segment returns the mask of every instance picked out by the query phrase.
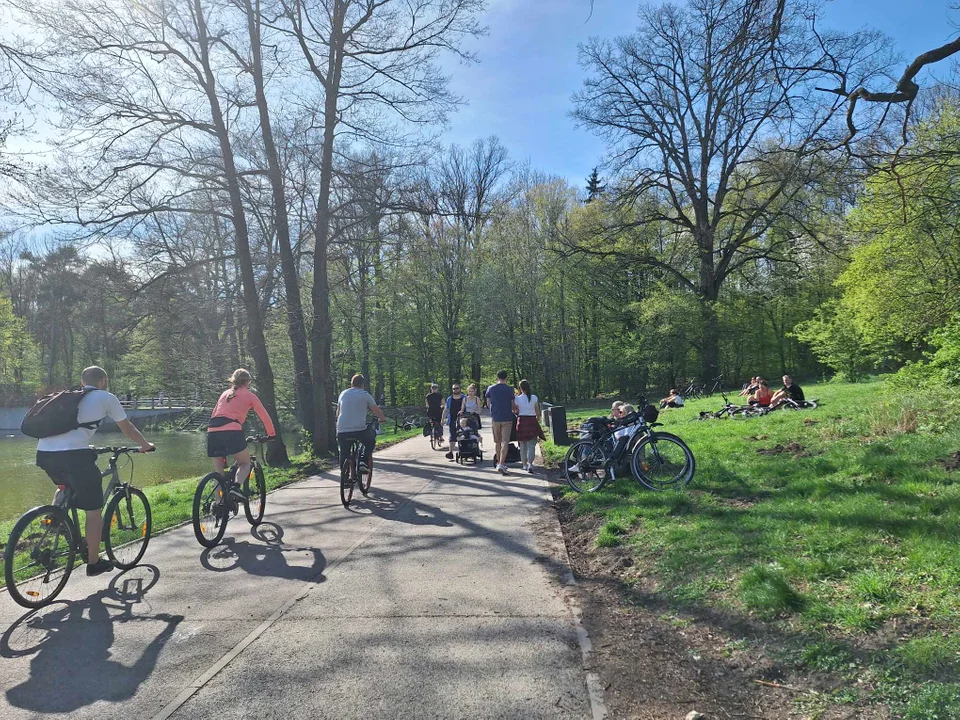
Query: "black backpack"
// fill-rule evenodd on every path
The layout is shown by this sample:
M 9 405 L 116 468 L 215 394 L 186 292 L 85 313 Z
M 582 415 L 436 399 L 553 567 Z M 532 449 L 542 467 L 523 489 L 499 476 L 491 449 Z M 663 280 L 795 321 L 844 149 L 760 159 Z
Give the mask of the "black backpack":
M 74 389 L 52 393 L 42 397 L 29 409 L 22 422 L 20 430 L 23 434 L 37 439 L 46 438 L 66 433 L 81 427 L 94 430 L 101 422 L 78 423 L 78 411 L 79 403 L 92 388 L 84 389 Z
M 520 454 L 519 447 L 511 442 L 512 443 L 508 443 L 507 455 L 506 462 L 520 462 Z

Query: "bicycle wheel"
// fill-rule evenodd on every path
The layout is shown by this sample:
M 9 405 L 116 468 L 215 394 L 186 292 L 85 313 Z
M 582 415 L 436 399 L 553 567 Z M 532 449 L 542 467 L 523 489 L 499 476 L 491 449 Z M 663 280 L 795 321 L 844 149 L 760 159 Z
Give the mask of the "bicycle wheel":
M 72 571 L 76 556 L 78 542 L 75 529 L 64 510 L 54 506 L 42 506 L 33 509 L 22 516 L 14 526 L 4 552 L 4 573 L 7 590 L 16 603 L 27 608 L 39 608 L 52 602 L 62 590 Z
M 369 463 L 365 460 L 364 464 L 366 465 L 366 472 L 360 472 L 358 469 L 357 476 L 357 483 L 361 492 L 366 497 L 372 484 L 372 468 Z M 363 456 L 366 457 L 366 451 L 364 451 Z
M 607 472 L 603 466 L 606 460 L 606 456 L 601 446 L 591 440 L 577 441 L 568 450 L 563 462 L 563 471 L 564 477 L 572 489 L 578 492 L 592 492 L 600 490 L 607 481 Z
M 341 466 L 340 481 L 340 495 L 341 501 L 344 507 L 349 507 L 351 501 L 353 496 L 354 486 L 354 455 L 351 448 L 351 451 Z
M 264 514 L 266 501 L 266 485 L 264 473 L 262 467 L 258 464 L 254 466 L 253 477 L 255 483 L 251 484 L 249 478 L 244 484 L 243 493 L 247 499 L 244 505 L 244 509 L 248 522 L 254 527 L 258 525 L 262 522 Z
M 200 482 L 195 493 L 192 514 L 192 522 L 195 535 L 199 543 L 205 547 L 215 547 L 223 537 L 229 517 L 229 504 L 224 483 L 218 473 L 212 472 L 205 476 Z
M 690 482 L 695 472 L 695 459 L 689 447 L 677 436 L 663 432 L 653 432 L 638 443 L 631 457 L 631 470 L 635 479 L 649 489 L 658 490 L 680 489 Z
M 432 450 L 436 450 L 440 449 L 440 441 L 436 436 L 431 430 L 430 442 Z
M 138 564 L 146 550 L 152 531 L 152 516 L 149 503 L 144 493 L 136 488 L 128 486 L 114 493 L 107 506 L 104 516 L 103 536 L 107 557 L 122 569 L 131 568 Z

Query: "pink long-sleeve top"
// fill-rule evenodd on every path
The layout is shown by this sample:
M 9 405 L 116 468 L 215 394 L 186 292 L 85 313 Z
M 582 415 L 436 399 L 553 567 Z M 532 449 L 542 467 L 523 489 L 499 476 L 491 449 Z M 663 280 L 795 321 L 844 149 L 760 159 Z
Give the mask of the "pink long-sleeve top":
M 228 418 L 234 422 L 228 423 L 221 426 L 208 428 L 208 432 L 214 432 L 232 430 L 241 430 L 244 422 L 250 410 L 253 409 L 261 420 L 268 435 L 272 436 L 276 435 L 275 429 L 271 419 L 259 398 L 247 387 L 242 387 L 235 390 L 228 390 L 222 393 L 212 414 L 212 418 Z

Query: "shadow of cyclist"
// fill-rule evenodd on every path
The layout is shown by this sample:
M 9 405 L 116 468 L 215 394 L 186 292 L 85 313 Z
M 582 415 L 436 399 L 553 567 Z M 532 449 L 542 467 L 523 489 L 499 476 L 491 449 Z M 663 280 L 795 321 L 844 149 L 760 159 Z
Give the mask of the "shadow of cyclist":
M 150 616 L 133 614 L 133 606 L 142 601 L 146 591 L 156 583 L 160 573 L 154 566 L 143 566 L 115 576 L 107 589 L 80 601 L 56 603 L 41 610 L 28 613 L 15 622 L 0 638 L 0 655 L 7 657 L 31 655 L 29 679 L 6 691 L 7 701 L 14 706 L 41 713 L 62 713 L 74 711 L 99 701 L 118 702 L 132 698 L 142 683 L 152 674 L 160 653 L 184 617 L 161 614 Z M 116 626 L 124 623 L 163 623 L 163 628 L 145 646 L 132 665 L 111 658 Z
M 251 535 L 261 542 L 238 541 L 228 536 L 219 546 L 207 549 L 201 553 L 200 560 L 204 568 L 216 572 L 227 572 L 238 568 L 251 575 L 291 580 L 320 582 L 324 580 L 322 573 L 327 563 L 322 551 L 316 548 L 294 546 L 283 543 L 283 528 L 275 523 L 265 522 L 251 530 Z

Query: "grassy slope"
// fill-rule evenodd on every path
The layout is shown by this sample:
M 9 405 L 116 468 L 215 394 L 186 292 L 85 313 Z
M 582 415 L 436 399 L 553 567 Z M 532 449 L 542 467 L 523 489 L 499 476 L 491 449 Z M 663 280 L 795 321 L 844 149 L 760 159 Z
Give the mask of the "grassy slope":
M 960 432 L 954 429 L 938 434 L 923 430 L 908 399 L 890 393 L 880 381 L 859 385 L 827 385 L 805 388 L 808 396 L 822 399 L 821 409 L 795 413 L 782 411 L 758 419 L 695 421 L 699 410 L 719 408 L 719 398 L 694 402 L 661 415 L 667 429 L 685 438 L 697 457 L 697 475 L 685 494 L 656 494 L 624 479 L 594 495 L 573 496 L 577 513 L 593 513 L 603 518 L 596 539 L 598 546 L 623 545 L 635 555 L 637 573 L 656 580 L 658 590 L 678 606 L 705 605 L 765 620 L 803 640 L 799 646 L 782 648 L 785 658 L 804 668 L 845 671 L 850 681 L 848 700 L 870 696 L 914 718 L 960 717 L 960 683 L 953 682 L 960 667 L 960 551 L 960 475 L 940 462 L 960 447 Z M 557 458 L 563 450 L 547 444 L 548 457 Z M 573 418 L 599 413 L 573 410 Z M 798 442 L 784 453 L 776 448 Z

